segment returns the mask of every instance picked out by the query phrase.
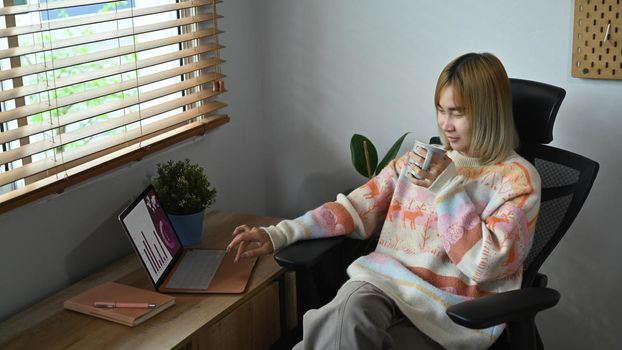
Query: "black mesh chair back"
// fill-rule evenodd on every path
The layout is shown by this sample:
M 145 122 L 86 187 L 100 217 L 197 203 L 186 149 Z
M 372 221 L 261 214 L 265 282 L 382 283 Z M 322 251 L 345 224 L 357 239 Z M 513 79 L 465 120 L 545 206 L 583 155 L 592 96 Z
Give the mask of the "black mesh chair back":
M 599 166 L 597 162 L 577 154 L 571 152 L 546 145 L 530 144 L 523 144 L 520 151 L 523 156 L 532 160 L 541 177 L 542 188 L 541 205 L 531 249 L 524 263 L 523 287 L 533 286 L 539 268 L 568 230 L 586 200 L 597 174 Z
M 516 127 L 520 138 L 519 154 L 533 163 L 541 177 L 542 185 L 541 205 L 531 250 L 524 263 L 523 287 L 533 286 L 540 267 L 562 238 L 578 214 L 589 193 L 598 171 L 598 163 L 574 153 L 546 145 L 553 140 L 552 130 L 558 110 L 565 96 L 565 92 L 562 88 L 538 82 L 510 78 L 513 102 L 513 110 Z

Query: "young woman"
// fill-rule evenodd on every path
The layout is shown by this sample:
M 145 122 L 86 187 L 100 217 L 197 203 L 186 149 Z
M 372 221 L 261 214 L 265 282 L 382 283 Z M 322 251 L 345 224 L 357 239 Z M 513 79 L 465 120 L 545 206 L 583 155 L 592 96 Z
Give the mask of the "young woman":
M 235 229 L 229 249 L 237 249 L 237 259 L 271 253 L 298 240 L 340 235 L 366 239 L 382 224 L 382 231 L 375 252 L 358 259 L 347 268 L 349 279 L 329 304 L 306 313 L 303 320 L 303 341 L 295 348 L 314 349 L 378 349 L 392 346 L 394 332 L 409 338 L 410 348 L 441 348 L 480 349 L 489 347 L 501 333 L 503 325 L 483 330 L 471 330 L 453 323 L 444 312 L 449 306 L 466 300 L 519 288 L 522 275 L 522 264 L 530 248 L 540 203 L 540 178 L 531 164 L 513 151 L 518 141 L 513 121 L 509 80 L 501 62 L 491 54 L 468 53 L 450 62 L 440 74 L 434 96 L 440 137 L 448 153 L 433 160 L 428 171 L 421 170 L 415 163 L 421 164 L 424 159 L 412 151 L 393 161 L 374 178 L 348 195 L 338 195 L 336 201 L 327 203 L 293 220 L 285 220 L 274 226 L 258 228 L 244 225 Z

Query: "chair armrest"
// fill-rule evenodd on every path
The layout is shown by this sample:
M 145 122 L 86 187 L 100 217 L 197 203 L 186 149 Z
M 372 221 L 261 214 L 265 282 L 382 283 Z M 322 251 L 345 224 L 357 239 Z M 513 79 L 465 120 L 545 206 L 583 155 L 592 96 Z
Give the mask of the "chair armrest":
M 544 274 L 537 272 L 534 278 L 533 284 L 529 287 L 540 287 L 542 288 L 547 287 L 548 283 L 548 276 Z M 526 287 L 528 286 L 524 286 L 522 287 Z
M 456 323 L 472 329 L 481 329 L 504 323 L 508 323 L 526 319 L 532 318 L 540 311 L 550 308 L 557 304 L 560 298 L 560 293 L 554 289 L 546 288 L 524 288 L 520 289 L 483 297 L 457 304 L 448 308 L 446 312 L 449 317 Z
M 324 256 L 344 243 L 347 238 L 343 236 L 334 237 L 299 241 L 278 251 L 274 256 L 277 263 L 281 266 L 291 270 L 303 270 L 308 269 L 313 266 Z

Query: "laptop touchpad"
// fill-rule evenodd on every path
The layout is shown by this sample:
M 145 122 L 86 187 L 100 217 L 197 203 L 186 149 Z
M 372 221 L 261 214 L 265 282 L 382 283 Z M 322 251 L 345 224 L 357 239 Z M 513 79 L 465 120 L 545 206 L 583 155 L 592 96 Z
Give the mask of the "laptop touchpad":
M 184 289 L 205 289 L 208 287 L 224 256 L 227 251 L 221 250 L 206 250 L 198 249 L 196 250 L 188 250 L 183 257 L 183 258 L 167 285 L 167 288 Z

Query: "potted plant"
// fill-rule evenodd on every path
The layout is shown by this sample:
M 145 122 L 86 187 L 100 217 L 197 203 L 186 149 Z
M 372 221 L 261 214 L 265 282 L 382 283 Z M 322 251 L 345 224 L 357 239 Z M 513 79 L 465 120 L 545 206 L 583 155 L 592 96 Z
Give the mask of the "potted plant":
M 204 170 L 200 165 L 191 163 L 189 159 L 181 161 L 169 161 L 157 164 L 157 173 L 152 182 L 165 210 L 183 245 L 187 246 L 197 244 L 201 242 L 204 211 L 214 203 L 217 191 L 212 187 Z
M 358 134 L 354 134 L 351 139 L 350 146 L 352 161 L 353 164 L 358 173 L 368 178 L 378 174 L 390 161 L 396 157 L 405 138 L 411 132 L 407 132 L 400 137 L 392 146 L 382 160 L 378 164 L 378 153 L 373 143 L 365 136 Z

